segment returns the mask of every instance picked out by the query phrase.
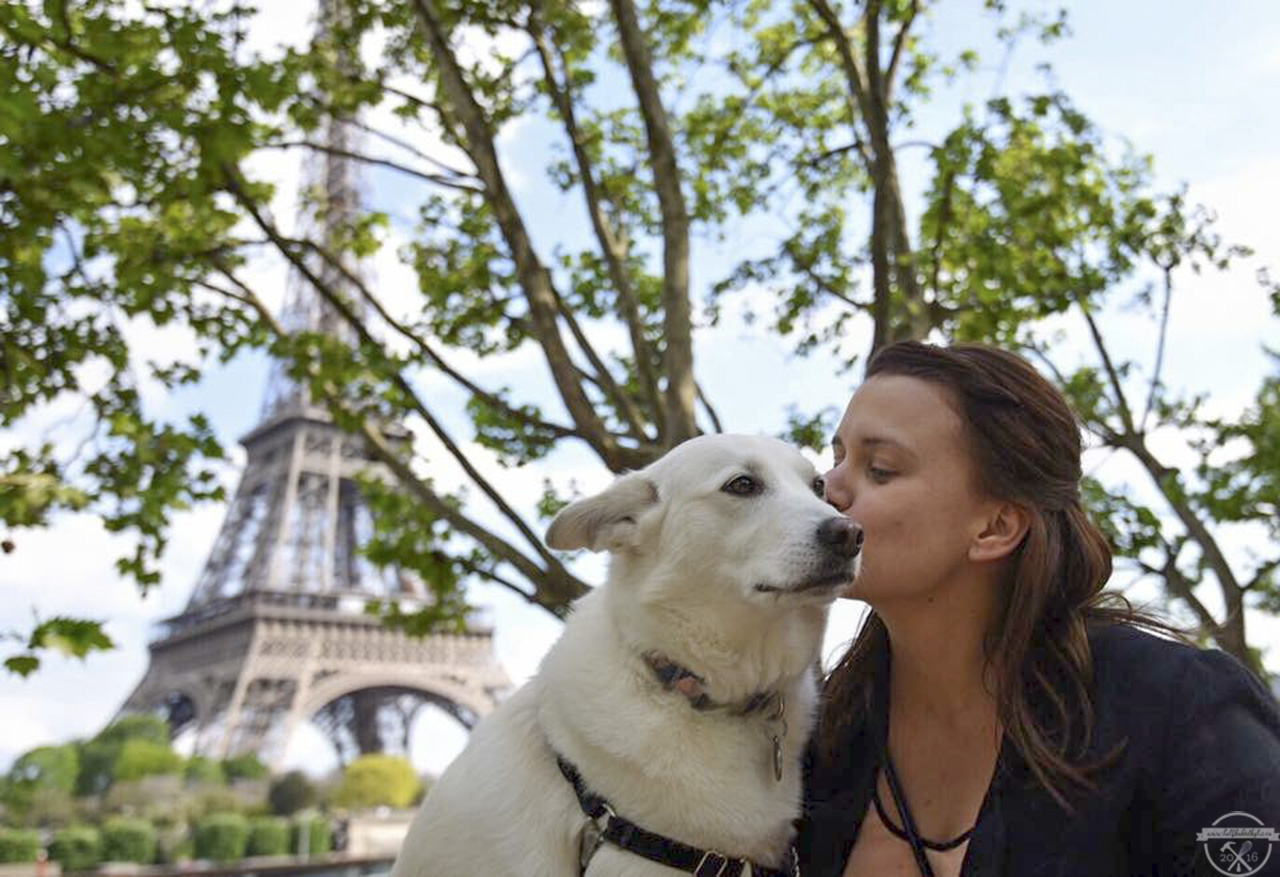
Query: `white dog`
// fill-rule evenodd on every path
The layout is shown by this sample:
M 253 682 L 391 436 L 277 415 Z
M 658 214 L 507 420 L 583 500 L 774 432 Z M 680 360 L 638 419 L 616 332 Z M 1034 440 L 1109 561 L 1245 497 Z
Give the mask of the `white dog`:
M 810 462 L 783 442 L 762 437 L 716 435 L 692 439 L 641 471 L 620 476 L 606 491 L 563 508 L 548 530 L 550 547 L 611 552 L 607 583 L 577 601 L 562 633 L 533 678 L 476 727 L 467 748 L 430 790 L 394 866 L 392 877 L 472 877 L 493 875 L 658 877 L 685 872 L 707 877 L 792 873 L 790 844 L 801 797 L 800 761 L 815 712 L 815 672 L 829 604 L 858 571 L 861 531 L 822 500 L 822 483 Z

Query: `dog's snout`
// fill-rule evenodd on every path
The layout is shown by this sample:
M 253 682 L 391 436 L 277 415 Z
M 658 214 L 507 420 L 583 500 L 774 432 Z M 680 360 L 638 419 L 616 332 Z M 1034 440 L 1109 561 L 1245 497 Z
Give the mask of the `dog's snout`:
M 820 543 L 830 546 L 843 555 L 853 557 L 859 553 L 863 543 L 864 534 L 861 527 L 847 517 L 840 516 L 828 518 L 818 527 L 818 539 Z

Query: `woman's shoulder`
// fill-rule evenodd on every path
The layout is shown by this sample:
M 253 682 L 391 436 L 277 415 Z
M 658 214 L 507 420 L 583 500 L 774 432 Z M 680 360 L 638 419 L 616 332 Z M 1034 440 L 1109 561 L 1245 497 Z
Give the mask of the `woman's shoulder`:
M 1204 648 L 1164 637 L 1128 624 L 1109 623 L 1090 626 L 1089 637 L 1094 667 L 1095 695 L 1101 702 L 1121 701 L 1131 708 L 1137 705 L 1148 717 L 1153 709 L 1184 717 L 1204 708 L 1235 701 L 1258 710 L 1269 718 L 1275 715 L 1275 700 L 1266 686 L 1235 657 L 1219 649 Z

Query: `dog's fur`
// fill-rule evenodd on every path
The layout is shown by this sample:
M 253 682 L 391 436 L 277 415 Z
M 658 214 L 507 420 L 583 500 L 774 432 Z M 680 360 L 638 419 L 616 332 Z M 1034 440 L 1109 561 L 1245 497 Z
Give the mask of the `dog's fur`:
M 464 877 L 513 874 L 557 877 L 578 874 L 579 835 L 586 820 L 572 788 L 556 767 L 555 752 L 576 765 L 588 787 L 608 800 L 620 817 L 684 843 L 779 868 L 785 860 L 801 795 L 800 758 L 814 719 L 815 672 L 829 604 L 856 572 L 857 558 L 820 538 L 819 526 L 839 516 L 822 500 L 816 470 L 798 452 L 773 438 L 711 435 L 688 441 L 642 471 L 624 475 L 603 493 L 568 505 L 554 520 L 546 538 L 551 548 L 605 550 L 612 554 L 606 583 L 577 601 L 562 633 L 533 678 L 476 727 L 467 748 L 430 790 L 394 866 L 392 877 Z M 740 703 L 759 691 L 781 692 L 785 697 L 782 780 L 774 778 L 772 740 L 782 722 L 720 709 L 696 711 L 686 696 L 661 685 L 641 656 L 655 651 L 706 679 L 706 691 L 716 704 Z M 595 855 L 586 874 L 649 877 L 679 873 L 604 843 Z M 724 489 L 742 474 L 757 479 L 760 491 L 740 496 Z

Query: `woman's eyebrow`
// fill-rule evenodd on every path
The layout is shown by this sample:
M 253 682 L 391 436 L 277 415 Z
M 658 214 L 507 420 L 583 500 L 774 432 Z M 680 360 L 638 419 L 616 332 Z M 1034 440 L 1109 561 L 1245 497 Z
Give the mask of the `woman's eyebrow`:
M 861 445 L 870 447 L 881 446 L 887 446 L 901 451 L 909 456 L 914 457 L 914 452 L 902 442 L 886 436 L 870 435 L 861 437 L 859 441 Z M 833 450 L 844 450 L 843 441 L 837 436 L 832 438 L 831 443 Z

